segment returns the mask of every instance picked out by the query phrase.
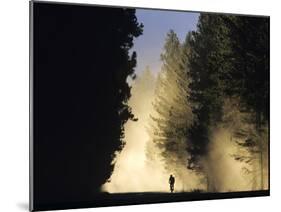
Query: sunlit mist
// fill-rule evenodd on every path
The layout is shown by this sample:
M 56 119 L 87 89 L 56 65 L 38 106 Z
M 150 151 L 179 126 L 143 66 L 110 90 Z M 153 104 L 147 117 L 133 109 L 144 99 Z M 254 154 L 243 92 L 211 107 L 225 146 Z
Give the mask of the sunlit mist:
M 147 158 L 146 150 L 149 140 L 149 136 L 147 130 L 147 126 L 150 114 L 152 110 L 152 102 L 154 91 L 155 82 L 154 77 L 150 71 L 146 70 L 134 83 L 132 89 L 132 96 L 128 104 L 132 107 L 133 112 L 139 120 L 135 122 L 131 121 L 127 122 L 125 126 L 125 141 L 126 143 L 124 149 L 116 157 L 116 162 L 114 171 L 110 179 L 110 182 L 104 185 L 103 189 L 111 193 L 128 192 L 164 191 L 168 191 L 169 186 L 168 181 L 169 173 L 166 172 L 159 158 L 156 162 L 150 163 Z

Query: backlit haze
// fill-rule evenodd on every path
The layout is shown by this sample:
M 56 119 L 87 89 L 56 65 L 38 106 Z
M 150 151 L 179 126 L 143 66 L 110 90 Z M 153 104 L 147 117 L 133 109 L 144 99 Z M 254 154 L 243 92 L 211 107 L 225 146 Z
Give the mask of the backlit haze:
M 154 90 L 156 78 L 161 69 L 161 64 L 160 55 L 163 49 L 167 32 L 172 29 L 176 32 L 180 40 L 183 41 L 188 31 L 195 30 L 199 15 L 198 13 L 150 10 L 142 10 L 136 10 L 136 14 L 138 21 L 144 25 L 143 34 L 136 39 L 132 51 L 136 51 L 137 55 L 137 64 L 136 68 L 137 80 L 132 83 L 132 96 L 128 103 L 133 108 L 133 112 L 139 120 L 136 122 L 128 121 L 125 126 L 125 138 L 126 144 L 122 151 L 117 156 L 115 159 L 116 162 L 114 171 L 109 182 L 103 186 L 103 190 L 111 193 L 130 192 L 168 192 L 169 187 L 168 180 L 170 174 L 165 171 L 164 166 L 160 158 L 156 154 L 152 156 L 157 158 L 151 163 L 147 160 L 146 148 L 149 141 L 149 135 L 147 131 L 149 116 L 153 111 L 152 103 L 154 94 Z M 142 76 L 148 68 L 154 79 L 148 82 Z M 181 180 L 176 177 L 175 190 L 180 191 L 184 190 Z

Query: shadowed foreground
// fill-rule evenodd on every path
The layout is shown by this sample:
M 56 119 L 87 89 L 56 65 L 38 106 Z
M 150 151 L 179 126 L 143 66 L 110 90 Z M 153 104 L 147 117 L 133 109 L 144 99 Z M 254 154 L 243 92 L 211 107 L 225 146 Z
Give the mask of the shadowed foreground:
M 228 198 L 256 197 L 261 196 L 269 196 L 269 190 L 261 190 L 259 191 L 248 191 L 238 192 L 216 193 L 195 192 L 173 193 L 147 192 L 141 193 L 119 193 L 117 194 L 101 193 L 93 197 L 93 201 L 73 202 L 62 203 L 43 205 L 36 205 L 36 210 L 48 210 L 63 209 L 86 208 L 91 207 L 112 206 L 116 206 L 138 204 L 165 203 L 170 202 L 190 201 L 203 200 L 221 199 Z

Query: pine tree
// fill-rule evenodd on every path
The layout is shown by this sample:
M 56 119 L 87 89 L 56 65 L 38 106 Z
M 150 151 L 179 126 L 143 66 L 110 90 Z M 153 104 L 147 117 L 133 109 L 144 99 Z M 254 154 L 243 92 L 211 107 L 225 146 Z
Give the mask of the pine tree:
M 166 42 L 164 46 L 164 51 L 161 55 L 162 64 L 162 68 L 157 80 L 155 94 L 155 99 L 153 103 L 155 112 L 151 117 L 152 120 L 150 129 L 153 133 L 153 142 L 160 151 L 160 153 L 165 163 L 166 170 L 171 171 L 181 178 L 184 178 L 182 171 L 182 167 L 186 167 L 187 156 L 186 152 L 187 144 L 187 130 L 192 121 L 192 113 L 188 103 L 188 90 L 189 92 L 188 83 L 189 83 L 187 71 L 187 65 L 186 65 L 189 52 L 187 41 L 182 46 L 174 31 L 171 30 L 167 35 Z M 189 39 L 190 34 L 187 38 Z
M 228 121 L 229 126 L 235 120 L 241 122 L 240 126 L 232 130 L 233 136 L 237 142 L 236 143 L 246 151 L 248 155 L 235 155 L 233 159 L 252 165 L 252 172 L 260 172 L 260 188 L 263 188 L 263 178 L 264 156 L 267 152 L 267 140 L 266 136 L 268 119 L 268 80 L 269 76 L 268 71 L 269 56 L 268 37 L 268 20 L 263 18 L 223 15 L 211 15 L 201 14 L 199 20 L 197 30 L 193 32 L 190 42 L 191 47 L 189 61 L 190 76 L 191 80 L 190 87 L 190 100 L 192 104 L 192 110 L 195 116 L 195 120 L 189 131 L 189 140 L 192 144 L 188 146 L 188 151 L 190 155 L 189 161 L 189 168 L 204 174 L 204 166 L 201 162 L 202 158 L 208 154 L 208 146 L 210 142 L 210 135 L 215 127 L 225 121 L 223 107 L 229 100 L 236 101 L 235 105 L 232 110 L 234 111 L 238 108 L 239 112 L 243 118 L 239 120 L 232 116 L 233 120 Z M 208 183 L 208 176 L 206 176 L 207 190 L 211 189 Z M 259 169 L 255 167 L 255 161 L 259 161 Z M 253 131 L 253 123 L 256 127 Z M 252 173 L 253 177 L 258 173 Z
M 192 104 L 192 110 L 195 116 L 195 120 L 189 130 L 189 139 L 191 143 L 188 148 L 190 156 L 187 167 L 206 176 L 207 190 L 209 190 L 207 173 L 205 173 L 203 164 L 201 162 L 202 158 L 206 155 L 209 142 L 210 131 L 221 121 L 223 100 L 222 83 L 220 76 L 228 67 L 229 65 L 225 60 L 229 53 L 228 42 L 229 42 L 226 36 L 227 30 L 222 24 L 221 16 L 201 14 L 199 20 L 197 27 L 197 31 L 192 32 L 192 37 L 190 40 L 190 45 L 191 47 L 189 61 L 190 76 L 191 80 L 190 87 L 191 92 L 189 99 Z
M 248 135 L 244 142 L 240 143 L 240 144 L 253 154 L 246 162 L 254 164 L 258 160 L 259 168 L 253 168 L 253 171 L 260 174 L 260 182 L 259 189 L 264 189 L 264 167 L 267 167 L 265 155 L 266 157 L 268 149 L 268 138 L 269 98 L 269 18 L 234 16 L 230 16 L 228 17 L 223 17 L 224 23 L 229 29 L 229 35 L 231 43 L 231 69 L 228 70 L 228 78 L 224 79 L 229 84 L 224 88 L 229 97 L 239 96 L 241 100 L 241 109 L 251 114 L 251 123 L 255 125 L 255 132 L 250 136 Z M 235 159 L 243 160 L 243 157 L 239 157 Z

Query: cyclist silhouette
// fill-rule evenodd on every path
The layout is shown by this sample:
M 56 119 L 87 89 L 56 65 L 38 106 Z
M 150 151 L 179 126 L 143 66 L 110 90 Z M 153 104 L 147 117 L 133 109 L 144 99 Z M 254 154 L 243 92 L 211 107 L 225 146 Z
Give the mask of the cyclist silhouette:
M 173 175 L 171 174 L 169 179 L 170 189 L 170 190 L 172 194 L 174 190 L 175 179 Z

